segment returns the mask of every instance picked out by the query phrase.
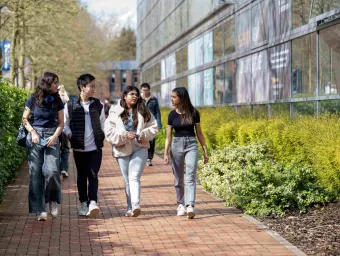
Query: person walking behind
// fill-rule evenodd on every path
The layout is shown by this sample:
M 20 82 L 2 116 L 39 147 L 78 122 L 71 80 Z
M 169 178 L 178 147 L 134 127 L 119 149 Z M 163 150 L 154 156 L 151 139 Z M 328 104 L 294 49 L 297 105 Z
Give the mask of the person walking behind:
M 150 85 L 147 83 L 142 83 L 141 88 L 142 96 L 145 101 L 146 105 L 157 121 L 158 129 L 161 129 L 162 127 L 160 110 L 157 98 L 152 95 L 150 91 Z M 152 166 L 152 160 L 154 156 L 155 148 L 155 143 L 156 139 L 154 139 L 150 141 L 150 147 L 148 150 L 148 158 L 146 164 L 148 166 Z
M 62 132 L 64 124 L 64 105 L 58 93 L 58 89 L 59 80 L 57 74 L 46 72 L 39 78 L 35 92 L 29 97 L 25 104 L 25 108 L 22 119 L 24 126 L 28 132 L 26 139 L 26 151 L 28 159 L 29 173 L 30 180 L 29 183 L 29 213 L 37 213 L 39 221 L 47 220 L 47 213 L 45 204 L 49 203 L 50 208 L 50 212 L 53 218 L 57 217 L 58 213 L 57 204 L 61 203 L 61 190 L 59 168 L 60 147 L 58 137 Z M 32 113 L 32 119 L 29 118 Z
M 140 179 L 146 163 L 148 155 L 149 141 L 155 138 L 158 131 L 157 127 L 157 123 L 155 119 L 143 102 L 137 87 L 133 86 L 127 86 L 117 104 L 110 109 L 109 116 L 105 123 L 105 134 L 107 141 L 111 143 L 113 147 L 113 155 L 117 160 L 119 166 L 125 183 L 125 190 L 127 202 L 127 210 L 125 216 L 130 217 L 136 217 L 141 214 L 140 201 L 141 186 Z
M 205 144 L 205 140 L 200 125 L 200 116 L 198 110 L 194 108 L 191 103 L 187 89 L 183 87 L 180 87 L 173 89 L 171 96 L 172 105 L 176 108 L 168 114 L 168 120 L 167 135 L 166 137 L 164 155 L 164 161 L 165 165 L 169 165 L 169 149 L 171 144 L 170 155 L 174 177 L 174 183 L 178 207 L 177 208 L 177 216 L 183 216 L 186 214 L 189 219 L 193 219 L 195 216 L 194 205 L 195 207 L 196 189 L 196 176 L 198 161 L 198 147 L 196 138 L 196 134 L 204 152 L 204 163 L 208 163 L 208 152 Z M 175 131 L 173 141 L 172 138 L 173 129 Z M 184 187 L 184 172 L 185 176 L 185 190 Z
M 97 192 L 98 192 L 98 174 L 102 160 L 102 148 L 104 144 L 105 135 L 103 131 L 105 119 L 104 108 L 100 100 L 94 97 L 96 88 L 95 77 L 89 74 L 83 74 L 77 80 L 77 86 L 80 93 L 79 99 L 75 101 L 71 100 L 67 103 L 67 108 L 65 108 L 65 124 L 64 133 L 68 136 L 72 148 L 77 171 L 77 183 L 79 198 L 81 205 L 79 212 L 79 216 L 86 216 L 95 217 L 99 212 Z
M 68 137 L 63 131 L 59 137 L 60 143 L 60 166 L 61 174 L 64 178 L 68 177 L 68 166 L 69 146 L 69 142 Z M 69 97 L 67 92 L 63 84 L 60 84 L 58 88 L 58 91 L 61 99 L 64 105 L 65 106 L 69 100 Z

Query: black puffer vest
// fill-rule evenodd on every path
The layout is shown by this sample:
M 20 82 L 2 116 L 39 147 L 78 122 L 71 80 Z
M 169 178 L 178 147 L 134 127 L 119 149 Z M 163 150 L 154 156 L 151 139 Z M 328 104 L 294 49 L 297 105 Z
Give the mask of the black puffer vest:
M 85 146 L 84 144 L 85 126 L 85 112 L 83 108 L 80 103 L 80 99 L 76 101 L 70 101 L 67 103 L 69 112 L 70 119 L 70 127 L 72 132 L 72 136 L 70 142 L 72 148 L 76 149 L 80 149 L 84 150 Z M 93 131 L 95 143 L 98 149 L 102 148 L 104 144 L 103 143 L 105 136 L 103 131 L 101 127 L 100 119 L 100 115 L 103 108 L 103 106 L 98 99 L 94 98 L 90 98 L 89 101 L 90 101 L 89 112 L 91 120 Z M 70 113 L 71 109 L 73 113 Z

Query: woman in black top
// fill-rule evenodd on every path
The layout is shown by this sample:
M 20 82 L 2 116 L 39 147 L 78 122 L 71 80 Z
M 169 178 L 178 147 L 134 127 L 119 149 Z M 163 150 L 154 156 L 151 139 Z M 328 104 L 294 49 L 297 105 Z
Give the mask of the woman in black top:
M 167 136 L 165 144 L 164 159 L 165 164 L 169 165 L 169 148 L 171 144 L 170 156 L 172 161 L 172 167 L 174 175 L 174 180 L 178 207 L 177 208 L 177 215 L 182 216 L 186 214 L 189 219 L 194 218 L 195 214 L 194 207 L 196 195 L 196 177 L 198 158 L 198 147 L 196 137 L 196 135 L 204 151 L 204 163 L 208 163 L 208 154 L 200 124 L 200 117 L 199 112 L 195 109 L 191 103 L 187 89 L 183 87 L 179 87 L 172 90 L 171 100 L 175 109 L 169 113 L 168 120 Z M 186 185 L 185 188 L 185 199 L 184 196 L 184 166 L 186 167 L 185 172 Z M 172 140 L 172 136 L 173 129 L 175 130 L 173 142 Z
M 61 192 L 59 170 L 60 147 L 58 138 L 63 130 L 64 122 L 64 105 L 58 93 L 59 80 L 57 75 L 46 71 L 39 79 L 36 90 L 29 98 L 26 102 L 22 120 L 25 128 L 29 132 L 26 139 L 26 149 L 30 174 L 29 193 L 29 213 L 38 213 L 38 220 L 47 220 L 47 215 L 45 203 L 49 203 L 52 217 L 57 217 L 58 213 L 57 206 L 61 200 Z M 29 118 L 32 112 L 32 119 Z

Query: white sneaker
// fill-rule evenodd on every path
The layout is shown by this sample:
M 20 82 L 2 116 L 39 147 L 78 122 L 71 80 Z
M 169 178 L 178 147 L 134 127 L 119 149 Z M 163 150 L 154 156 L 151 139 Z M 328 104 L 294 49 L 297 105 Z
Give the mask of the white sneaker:
M 88 211 L 88 209 L 87 202 L 82 202 L 81 205 L 81 207 L 79 211 L 79 216 L 86 216 L 86 215 Z
M 177 216 L 185 216 L 186 214 L 186 210 L 184 206 L 185 205 L 179 204 L 177 208 Z
M 50 208 L 50 211 L 53 218 L 56 218 L 58 216 L 58 212 L 57 203 L 55 201 L 51 201 L 49 204 Z
M 125 217 L 131 217 L 132 215 L 132 210 L 130 209 L 128 209 L 125 214 Z
M 147 159 L 146 164 L 146 166 L 152 166 L 152 164 L 151 159 Z
M 190 205 L 187 207 L 187 217 L 188 219 L 192 219 L 196 216 L 195 215 L 194 207 Z
M 38 221 L 46 221 L 47 219 L 47 212 L 41 212 L 38 217 Z
M 61 170 L 61 174 L 64 178 L 68 177 L 68 173 L 64 170 L 62 172 Z
M 137 207 L 133 207 L 131 217 L 138 217 L 141 213 L 141 211 L 140 206 L 135 206 Z
M 97 205 L 96 201 L 91 201 L 89 205 L 89 210 L 86 215 L 86 216 L 91 217 L 96 217 L 99 213 L 99 207 Z

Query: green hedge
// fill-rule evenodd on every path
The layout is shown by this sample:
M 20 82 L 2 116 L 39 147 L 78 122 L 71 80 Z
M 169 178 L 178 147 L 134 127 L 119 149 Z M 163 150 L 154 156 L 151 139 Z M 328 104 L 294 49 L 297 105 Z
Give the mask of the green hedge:
M 0 80 L 0 120 L 0 201 L 1 203 L 6 186 L 10 180 L 14 177 L 17 170 L 26 157 L 24 149 L 18 146 L 16 141 L 17 131 L 21 123 L 21 119 L 24 108 L 24 103 L 28 96 L 28 92 L 11 85 L 6 80 Z
M 246 110 L 246 115 L 237 113 L 229 107 L 220 107 L 216 108 L 199 108 L 201 115 L 201 125 L 212 159 L 222 151 L 233 145 L 237 153 L 240 147 L 267 145 L 262 161 L 266 169 L 252 169 L 251 173 L 256 172 L 261 177 L 269 173 L 276 177 L 276 182 L 264 180 L 259 183 L 253 180 L 241 179 L 236 180 L 237 186 L 247 188 L 243 185 L 254 186 L 258 189 L 268 186 L 281 193 L 284 188 L 280 184 L 292 187 L 288 180 L 294 180 L 295 184 L 301 184 L 296 188 L 292 189 L 300 201 L 288 198 L 277 200 L 273 203 L 269 203 L 273 199 L 263 197 L 257 201 L 244 201 L 224 196 L 228 189 L 227 182 L 223 173 L 210 170 L 216 167 L 211 165 L 206 168 L 200 165 L 199 180 L 202 184 L 207 184 L 214 180 L 212 187 L 204 185 L 208 190 L 225 199 L 228 205 L 234 205 L 254 214 L 276 213 L 283 214 L 286 209 L 297 208 L 303 211 L 307 206 L 317 203 L 327 202 L 335 198 L 340 198 L 340 124 L 337 113 L 333 115 L 328 114 L 317 118 L 310 116 L 299 116 L 292 120 L 285 111 L 270 118 L 258 115 L 252 118 Z M 157 135 L 158 147 L 162 150 L 164 146 L 165 129 Z M 306 188 L 298 176 L 305 177 L 311 192 L 311 195 Z M 162 109 L 162 116 L 167 116 L 169 109 Z M 164 127 L 166 127 L 165 119 L 163 118 Z M 217 169 L 221 167 L 216 163 Z M 284 176 L 279 175 L 286 172 Z M 301 196 L 300 192 L 306 196 Z M 239 196 L 234 194 L 235 198 Z

